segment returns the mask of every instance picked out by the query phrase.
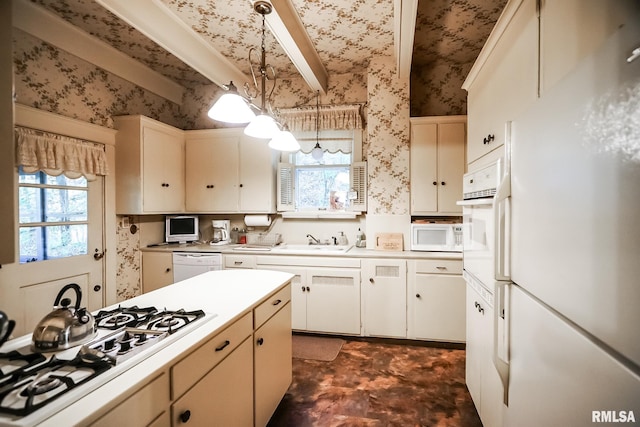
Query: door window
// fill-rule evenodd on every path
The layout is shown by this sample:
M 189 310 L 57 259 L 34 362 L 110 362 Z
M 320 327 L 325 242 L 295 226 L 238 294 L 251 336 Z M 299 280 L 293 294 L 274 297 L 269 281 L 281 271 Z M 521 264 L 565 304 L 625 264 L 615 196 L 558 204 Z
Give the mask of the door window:
M 19 255 L 21 263 L 68 257 L 88 254 L 88 213 L 89 207 L 88 186 L 86 178 L 71 179 L 63 175 L 52 176 L 42 172 L 26 173 L 20 167 L 19 174 Z

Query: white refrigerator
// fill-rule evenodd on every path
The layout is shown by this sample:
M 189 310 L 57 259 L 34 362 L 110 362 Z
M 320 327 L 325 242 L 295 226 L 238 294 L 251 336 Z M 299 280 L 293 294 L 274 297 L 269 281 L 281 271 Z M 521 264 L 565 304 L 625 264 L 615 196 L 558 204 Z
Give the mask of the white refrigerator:
M 628 20 L 629 24 L 620 29 L 595 53 L 583 61 L 564 79 L 548 91 L 521 117 L 511 122 L 510 276 L 513 283 L 503 285 L 504 295 L 496 294 L 496 307 L 504 308 L 506 350 L 496 358 L 496 366 L 502 371 L 508 404 L 503 406 L 504 426 L 576 426 L 617 424 L 632 421 L 640 425 L 640 58 L 627 62 L 631 52 L 640 45 L 640 20 L 640 16 Z

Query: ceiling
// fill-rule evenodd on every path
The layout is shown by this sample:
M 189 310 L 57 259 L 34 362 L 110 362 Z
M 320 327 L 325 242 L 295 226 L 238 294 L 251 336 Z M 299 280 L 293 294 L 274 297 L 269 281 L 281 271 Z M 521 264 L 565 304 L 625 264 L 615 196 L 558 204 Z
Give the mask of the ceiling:
M 467 64 L 475 60 L 506 2 L 501 0 L 271 0 L 275 7 L 276 2 L 292 5 L 299 18 L 287 20 L 298 22 L 298 39 L 308 36 L 312 52 L 300 54 L 315 56 L 328 75 L 365 72 L 371 57 L 397 55 L 396 44 L 402 31 L 413 33 L 411 13 L 417 11 L 411 59 L 413 71 L 436 61 L 444 60 Z M 183 86 L 189 87 L 216 82 L 207 70 L 218 67 L 198 64 L 202 56 L 196 52 L 189 57 L 182 54 L 180 46 L 176 47 L 159 39 L 167 29 L 149 19 L 151 26 L 149 30 L 137 25 L 140 31 L 110 11 L 94 0 L 32 0 L 60 17 Z M 213 0 L 144 0 L 146 4 L 159 8 L 168 13 L 178 25 L 185 28 L 202 41 L 205 51 L 213 49 L 226 59 L 225 64 L 250 78 L 250 71 L 247 56 L 250 48 L 260 48 L 262 16 L 254 11 L 250 0 L 219 1 Z M 300 67 L 295 65 L 270 30 L 277 25 L 269 21 L 266 39 L 267 62 L 276 69 L 279 78 L 300 76 Z M 142 0 L 99 0 L 110 5 L 143 4 Z M 405 12 L 405 21 L 393 18 L 399 4 L 409 5 L 409 13 Z M 199 43 L 185 43 L 181 46 L 193 46 Z M 403 40 L 407 45 L 407 36 Z

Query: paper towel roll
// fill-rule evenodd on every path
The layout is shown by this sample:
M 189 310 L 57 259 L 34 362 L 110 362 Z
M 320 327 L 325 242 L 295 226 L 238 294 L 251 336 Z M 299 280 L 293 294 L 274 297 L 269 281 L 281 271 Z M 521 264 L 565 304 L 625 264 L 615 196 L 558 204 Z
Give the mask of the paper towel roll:
M 268 227 L 271 223 L 271 218 L 267 215 L 245 215 L 244 220 L 246 226 L 251 227 Z

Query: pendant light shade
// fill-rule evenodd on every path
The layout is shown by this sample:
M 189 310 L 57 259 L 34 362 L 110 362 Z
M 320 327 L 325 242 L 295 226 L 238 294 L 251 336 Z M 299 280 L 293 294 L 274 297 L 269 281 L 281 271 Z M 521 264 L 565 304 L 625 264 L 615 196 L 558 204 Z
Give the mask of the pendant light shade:
M 235 87 L 231 81 L 228 87 L 229 92 L 222 95 L 214 104 L 208 112 L 208 116 L 215 120 L 230 123 L 240 124 L 250 122 L 256 117 L 255 114 L 244 98 L 239 95 L 236 87 Z
M 272 116 L 262 113 L 254 117 L 244 130 L 245 135 L 250 136 L 255 138 L 266 139 L 272 139 L 279 131 L 278 126 Z
M 292 133 L 287 130 L 282 130 L 277 133 L 271 140 L 268 145 L 272 149 L 280 151 L 291 152 L 297 151 L 300 149 L 300 145 Z
M 311 154 L 313 159 L 319 161 L 321 161 L 323 158 L 323 150 L 319 144 L 318 141 L 313 149 L 312 148 Z

